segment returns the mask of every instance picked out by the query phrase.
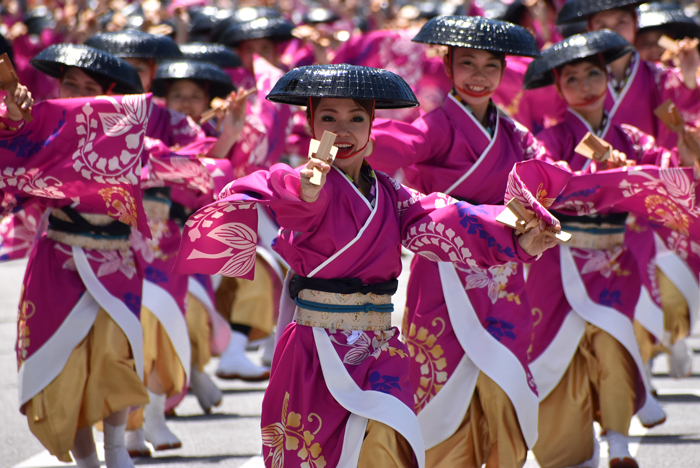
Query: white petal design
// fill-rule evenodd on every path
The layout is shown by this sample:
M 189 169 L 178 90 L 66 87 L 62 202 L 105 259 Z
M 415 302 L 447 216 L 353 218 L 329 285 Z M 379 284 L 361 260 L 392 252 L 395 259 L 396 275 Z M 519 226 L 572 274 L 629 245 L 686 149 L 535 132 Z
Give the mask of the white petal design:
M 235 249 L 244 250 L 255 248 L 257 241 L 257 233 L 244 224 L 235 222 L 233 223 L 228 223 L 217 227 L 207 234 L 207 236 Z

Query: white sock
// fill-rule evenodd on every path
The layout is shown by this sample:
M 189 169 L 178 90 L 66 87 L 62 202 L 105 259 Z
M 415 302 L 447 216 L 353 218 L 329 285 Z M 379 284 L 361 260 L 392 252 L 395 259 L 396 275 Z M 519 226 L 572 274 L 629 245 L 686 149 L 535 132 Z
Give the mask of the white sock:
M 134 466 L 126 448 L 125 436 L 126 428 L 126 423 L 119 426 L 114 426 L 104 421 L 104 438 L 105 460 L 107 468 L 133 468 Z
M 84 458 L 78 458 L 74 457 L 76 464 L 77 468 L 100 468 L 100 462 L 97 456 L 97 452 L 92 452 L 92 454 Z
M 611 430 L 607 430 L 606 437 L 608 441 L 609 447 L 609 458 L 612 459 L 617 458 L 621 459 L 627 457 L 632 458 L 629 452 L 628 445 L 628 437 L 620 433 Z

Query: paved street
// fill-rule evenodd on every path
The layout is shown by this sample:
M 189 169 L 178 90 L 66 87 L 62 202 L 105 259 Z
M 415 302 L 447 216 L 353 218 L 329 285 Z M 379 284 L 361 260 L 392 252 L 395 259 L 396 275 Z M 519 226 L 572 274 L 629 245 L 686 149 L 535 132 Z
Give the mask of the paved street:
M 135 464 L 161 467 L 261 467 L 260 410 L 265 384 L 248 384 L 216 380 L 225 393 L 223 404 L 210 415 L 203 415 L 194 396 L 189 394 L 177 410 L 178 416 L 169 420 L 170 427 L 183 441 L 183 449 L 156 453 L 152 459 L 138 459 Z M 668 415 L 668 421 L 663 425 L 649 431 L 644 430 L 635 418 L 631 434 L 636 436 L 631 447 L 642 467 L 657 468 L 665 467 L 684 468 L 700 467 L 700 336 L 690 342 L 695 352 L 695 372 L 690 378 L 679 381 L 668 378 L 665 358 L 657 359 L 654 365 L 654 384 L 660 395 L 660 400 Z M 15 315 L 26 261 L 0 263 L 0 467 L 54 467 L 65 466 L 49 455 L 29 432 L 25 418 L 17 412 L 17 381 L 16 364 L 13 350 L 16 331 Z M 399 291 L 396 310 L 402 312 L 405 293 L 405 280 Z M 528 460 L 526 467 L 533 468 L 538 466 L 534 460 Z M 208 370 L 212 373 L 216 367 L 216 362 L 211 362 Z M 607 456 L 607 447 L 603 443 L 602 456 Z M 395 322 L 400 323 L 400 314 L 395 314 Z M 607 460 L 603 459 L 600 467 L 607 467 Z

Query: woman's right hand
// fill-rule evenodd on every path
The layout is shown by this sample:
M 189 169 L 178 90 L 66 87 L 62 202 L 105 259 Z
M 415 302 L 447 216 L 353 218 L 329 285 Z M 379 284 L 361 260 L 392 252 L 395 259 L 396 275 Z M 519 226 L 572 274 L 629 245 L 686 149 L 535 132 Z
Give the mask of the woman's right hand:
M 330 171 L 331 167 L 330 165 L 316 158 L 310 158 L 305 166 L 300 172 L 301 178 L 301 191 L 300 198 L 304 201 L 310 203 L 316 201 L 321 190 L 325 184 L 328 172 Z M 322 174 L 320 185 L 315 185 L 310 182 L 310 180 L 313 175 L 314 169 L 319 170 Z

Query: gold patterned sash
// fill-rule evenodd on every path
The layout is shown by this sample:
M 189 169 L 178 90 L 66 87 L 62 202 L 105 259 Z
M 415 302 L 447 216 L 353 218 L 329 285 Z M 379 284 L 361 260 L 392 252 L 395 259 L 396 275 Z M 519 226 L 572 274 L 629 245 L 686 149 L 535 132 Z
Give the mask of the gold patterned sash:
M 562 223 L 562 229 L 574 234 L 568 245 L 569 247 L 602 250 L 610 250 L 624 243 L 625 231 L 619 232 L 621 225 L 605 224 L 599 224 L 593 225 L 589 224 L 567 223 Z
M 391 329 L 391 313 L 370 311 L 366 312 L 328 312 L 316 311 L 298 307 L 296 315 L 296 323 L 300 325 L 335 330 L 385 331 Z M 364 294 L 359 293 L 351 294 L 344 294 L 304 289 L 299 292 L 299 299 L 306 301 L 318 303 L 320 305 L 363 306 L 367 304 L 383 305 L 391 304 L 391 295 Z
M 94 237 L 80 234 L 70 233 L 59 231 L 49 228 L 47 231 L 47 237 L 57 242 L 67 245 L 97 250 L 127 250 L 129 247 L 129 238 L 110 239 Z M 106 215 L 90 213 L 78 213 L 93 226 L 104 226 L 110 224 L 116 220 Z M 51 213 L 52 216 L 63 221 L 71 222 L 70 218 L 60 209 L 53 209 Z

